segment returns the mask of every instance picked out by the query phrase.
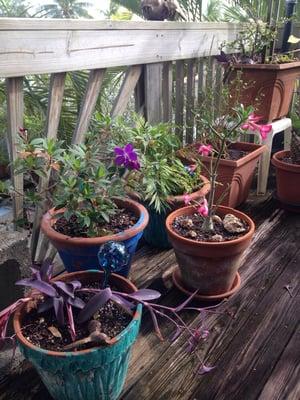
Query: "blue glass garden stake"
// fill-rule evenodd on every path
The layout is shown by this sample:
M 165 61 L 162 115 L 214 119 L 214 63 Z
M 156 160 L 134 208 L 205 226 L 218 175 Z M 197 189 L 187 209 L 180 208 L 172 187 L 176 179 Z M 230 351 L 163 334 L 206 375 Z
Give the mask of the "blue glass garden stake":
M 100 266 L 104 271 L 104 276 L 103 289 L 108 286 L 109 277 L 111 273 L 116 273 L 122 270 L 123 267 L 128 263 L 130 255 L 129 255 L 124 244 L 120 242 L 110 241 L 100 246 L 99 251 L 97 255 Z

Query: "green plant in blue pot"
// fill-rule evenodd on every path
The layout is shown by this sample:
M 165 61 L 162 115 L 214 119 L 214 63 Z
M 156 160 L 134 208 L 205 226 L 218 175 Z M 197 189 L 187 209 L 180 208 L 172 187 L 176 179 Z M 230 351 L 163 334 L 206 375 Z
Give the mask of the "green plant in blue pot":
M 109 241 L 123 242 L 130 256 L 126 264 L 117 273 L 127 277 L 130 268 L 131 258 L 148 222 L 148 213 L 144 206 L 128 198 L 124 190 L 125 176 L 130 170 L 138 170 L 140 166 L 136 151 L 129 142 L 122 147 L 116 147 L 115 151 L 111 150 L 110 154 L 103 154 L 102 147 L 97 141 L 97 135 L 91 133 L 86 136 L 84 143 L 66 146 L 64 142 L 51 139 L 37 138 L 30 140 L 25 132 L 20 132 L 19 157 L 15 165 L 16 173 L 23 172 L 30 182 L 30 190 L 25 190 L 25 204 L 34 207 L 38 204 L 41 208 L 50 210 L 43 216 L 41 223 L 41 229 L 58 252 L 68 272 L 72 272 L 99 268 L 97 254 L 100 246 Z M 38 183 L 38 176 L 49 178 L 50 184 L 47 189 Z M 33 259 L 37 241 L 33 241 L 31 245 Z
M 138 115 L 134 114 L 130 122 L 122 117 L 111 119 L 104 117 L 99 121 L 109 130 L 113 148 L 118 143 L 124 144 L 128 141 L 133 144 L 138 154 L 140 162 L 140 169 L 129 170 L 126 176 L 127 185 L 126 190 L 131 198 L 143 204 L 149 213 L 149 222 L 144 231 L 144 238 L 148 244 L 154 247 L 167 249 L 171 247 L 169 243 L 165 227 L 165 219 L 172 211 L 185 205 L 185 198 L 187 194 L 194 200 L 201 200 L 210 191 L 210 185 L 207 179 L 200 175 L 200 163 L 186 167 L 177 156 L 177 152 L 181 147 L 181 142 L 174 133 L 172 125 L 167 123 L 162 123 L 151 125 Z

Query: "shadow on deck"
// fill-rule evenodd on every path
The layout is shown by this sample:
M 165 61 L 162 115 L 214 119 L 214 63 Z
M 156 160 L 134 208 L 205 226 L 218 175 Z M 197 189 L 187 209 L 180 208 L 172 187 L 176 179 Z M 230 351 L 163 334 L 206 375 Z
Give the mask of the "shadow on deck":
M 262 198 L 252 197 L 241 209 L 254 219 L 257 229 L 252 245 L 247 253 L 241 269 L 242 285 L 240 291 L 217 308 L 218 314 L 210 314 L 207 319 L 207 326 L 211 333 L 201 350 L 206 363 L 216 367 L 208 374 L 198 376 L 194 374 L 195 365 L 184 350 L 182 337 L 171 345 L 168 341 L 160 342 L 153 332 L 149 315 L 144 315 L 141 332 L 133 350 L 125 389 L 121 398 L 125 400 L 250 400 L 254 399 L 267 400 L 298 400 L 300 396 L 300 334 L 299 330 L 300 242 L 300 216 L 279 209 L 270 196 Z M 172 287 L 171 273 L 176 264 L 173 251 L 158 251 L 145 246 L 137 254 L 132 269 L 132 280 L 140 287 L 153 287 L 163 292 L 162 303 L 170 305 L 178 304 L 183 298 L 182 294 Z M 47 400 L 51 399 L 36 373 L 27 362 L 21 362 L 7 373 L 2 373 L 0 379 L 0 400 Z M 185 318 L 192 326 L 195 322 L 196 314 L 188 314 Z M 162 324 L 162 331 L 167 336 L 170 332 L 170 326 Z

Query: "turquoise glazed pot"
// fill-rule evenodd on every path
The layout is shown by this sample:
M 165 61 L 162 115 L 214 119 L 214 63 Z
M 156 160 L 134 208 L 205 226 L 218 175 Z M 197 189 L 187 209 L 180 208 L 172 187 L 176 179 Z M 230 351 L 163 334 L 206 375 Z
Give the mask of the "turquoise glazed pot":
M 169 214 L 177 209 L 185 206 L 184 200 L 184 196 L 183 195 L 179 196 L 168 196 L 169 209 L 164 212 L 160 213 L 160 214 L 153 209 L 153 207 L 146 203 L 142 204 L 147 208 L 149 215 L 149 222 L 144 231 L 144 238 L 147 243 L 152 246 L 157 248 L 164 249 L 169 249 L 172 247 L 169 241 L 165 225 L 166 219 Z M 200 189 L 190 194 L 192 201 L 196 201 L 202 199 L 209 192 L 210 188 L 210 184 L 207 178 L 200 176 L 202 183 Z
M 14 327 L 20 349 L 26 359 L 33 364 L 52 397 L 56 400 L 114 400 L 118 399 L 122 391 L 127 373 L 131 348 L 137 337 L 140 325 L 142 310 L 142 306 L 138 305 L 135 313 L 131 322 L 119 335 L 112 339 L 110 345 L 81 351 L 59 352 L 44 350 L 30 343 L 22 334 L 21 330 L 25 307 L 21 308 L 14 316 Z M 87 271 L 63 275 L 58 279 L 66 281 L 76 279 L 84 283 L 102 279 L 104 273 L 96 271 Z M 125 278 L 112 274 L 110 283 L 121 291 L 130 293 L 138 289 Z
M 130 228 L 117 234 L 101 237 L 90 238 L 70 237 L 62 234 L 54 230 L 52 226 L 55 221 L 55 214 L 61 210 L 54 211 L 54 208 L 44 215 L 41 224 L 41 229 L 53 245 L 57 250 L 62 260 L 67 271 L 72 272 L 83 270 L 95 269 L 99 269 L 99 264 L 97 254 L 101 245 L 109 241 L 120 241 L 125 245 L 130 257 L 128 262 L 118 274 L 128 276 L 131 264 L 131 259 L 134 254 L 139 241 L 143 234 L 144 229 L 147 225 L 149 220 L 149 216 L 146 208 L 137 202 L 129 199 L 118 199 L 114 199 L 119 208 L 130 210 L 137 216 L 138 220 L 136 224 Z

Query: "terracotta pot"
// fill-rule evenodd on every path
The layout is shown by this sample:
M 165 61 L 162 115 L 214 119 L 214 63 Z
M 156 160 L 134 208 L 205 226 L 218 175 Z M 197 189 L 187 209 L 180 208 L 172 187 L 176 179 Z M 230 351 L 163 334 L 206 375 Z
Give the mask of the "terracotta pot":
M 284 117 L 288 114 L 292 98 L 296 80 L 300 77 L 300 61 L 281 64 L 256 64 L 250 65 L 246 64 L 240 65 L 235 65 L 233 71 L 230 75 L 230 80 L 236 79 L 237 71 L 242 71 L 240 79 L 248 85 L 247 89 L 242 89 L 239 98 L 236 99 L 236 89 L 233 87 L 233 97 L 245 106 L 255 106 L 255 110 L 256 114 L 263 117 L 263 121 L 270 122 Z
M 31 304 L 26 304 L 15 313 L 13 322 L 16 335 L 21 352 L 34 366 L 54 400 L 117 400 L 123 388 L 128 368 L 131 348 L 137 337 L 139 330 L 142 310 L 142 306 L 138 305 L 132 320 L 126 328 L 117 336 L 111 339 L 109 346 L 97 346 L 88 350 L 61 352 L 46 350 L 32 344 L 22 335 L 22 321 Z M 103 272 L 87 271 L 62 275 L 55 279 L 67 282 L 71 280 L 78 280 L 84 283 L 90 283 L 103 280 Z M 110 283 L 121 291 L 127 293 L 131 293 L 138 290 L 130 281 L 113 273 L 110 278 Z
M 273 155 L 272 162 L 276 170 L 277 196 L 280 201 L 288 205 L 295 206 L 300 206 L 300 165 L 286 163 L 282 159 L 290 155 L 290 151 L 279 151 Z
M 195 212 L 194 207 L 190 206 L 176 210 L 167 217 L 166 224 L 169 240 L 173 246 L 180 271 L 183 284 L 188 288 L 193 290 L 198 289 L 201 295 L 212 296 L 225 293 L 231 289 L 242 261 L 244 251 L 249 247 L 255 230 L 254 222 L 245 214 L 241 212 L 228 207 L 219 206 L 216 214 L 222 217 L 228 213 L 233 214 L 244 221 L 246 221 L 250 228 L 248 232 L 243 236 L 233 240 L 222 242 L 200 242 L 185 238 L 176 233 L 172 228 L 172 224 L 176 217 L 183 215 L 190 215 Z
M 138 218 L 137 223 L 132 227 L 124 231 L 117 234 L 107 236 L 90 238 L 70 237 L 62 234 L 53 229 L 53 225 L 55 222 L 55 214 L 62 211 L 52 209 L 43 216 L 41 224 L 41 228 L 43 232 L 58 251 L 61 258 L 68 272 L 91 269 L 99 269 L 97 254 L 101 245 L 109 241 L 119 241 L 124 243 L 130 255 L 130 259 L 128 263 L 120 273 L 120 275 L 128 276 L 132 257 L 136 249 L 139 240 L 142 236 L 144 228 L 147 226 L 149 218 L 148 213 L 144 206 L 130 199 L 121 199 L 119 198 L 114 200 L 119 207 L 131 210 Z
M 238 142 L 231 145 L 232 149 L 248 152 L 248 154 L 238 160 L 221 160 L 219 165 L 217 181 L 223 185 L 217 185 L 215 196 L 215 203 L 218 203 L 218 199 L 224 194 L 224 190 L 229 187 L 227 190 L 227 194 L 220 203 L 223 205 L 235 208 L 247 199 L 257 163 L 261 154 L 265 151 L 266 146 L 243 142 Z M 192 164 L 196 160 L 185 155 L 185 151 L 190 147 L 199 149 L 200 143 L 195 143 L 179 151 L 178 154 L 179 158 L 186 164 Z M 209 168 L 211 157 L 203 156 L 199 156 L 206 168 Z M 203 167 L 202 173 L 207 177 L 207 172 Z
M 180 195 L 176 196 L 168 196 L 168 202 L 170 207 L 167 211 L 159 213 L 151 206 L 146 202 L 141 202 L 146 208 L 149 214 L 149 222 L 144 231 L 144 238 L 147 243 L 152 246 L 158 248 L 163 249 L 167 249 L 171 248 L 171 244 L 169 243 L 165 226 L 165 221 L 167 216 L 173 211 L 185 205 L 184 200 L 184 195 Z M 200 189 L 190 194 L 192 200 L 199 200 L 205 196 L 209 192 L 210 188 L 210 184 L 207 178 L 201 175 L 200 178 L 202 182 Z M 138 194 L 130 193 L 129 196 L 136 200 L 140 200 Z

